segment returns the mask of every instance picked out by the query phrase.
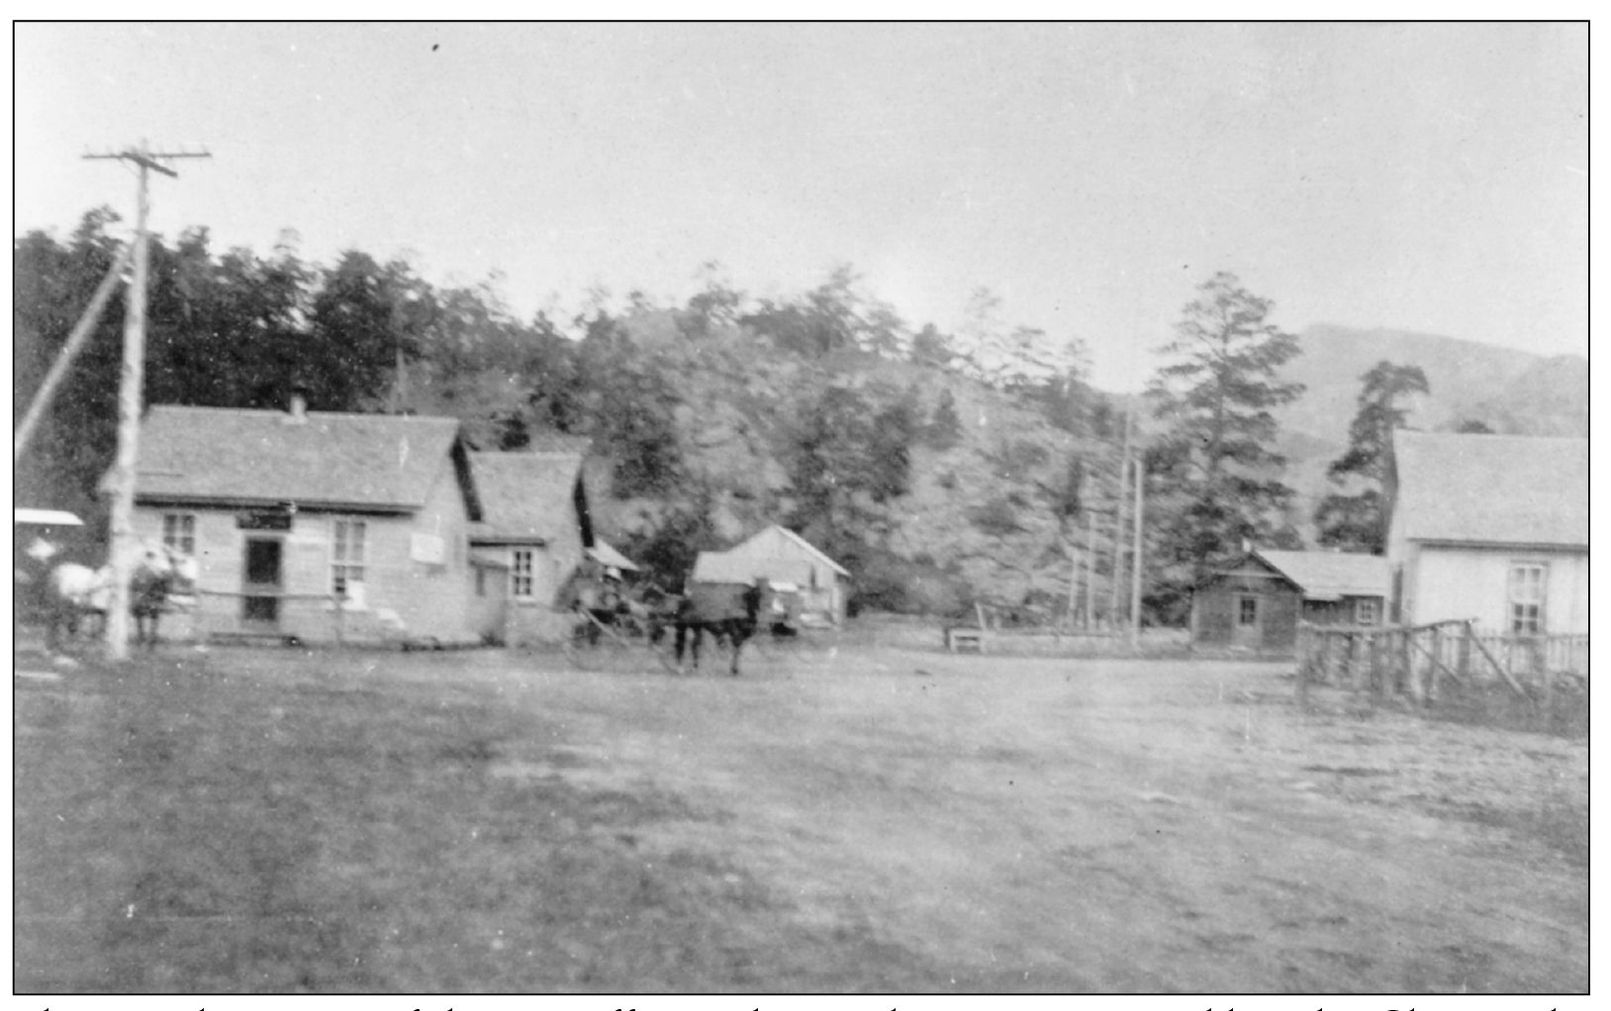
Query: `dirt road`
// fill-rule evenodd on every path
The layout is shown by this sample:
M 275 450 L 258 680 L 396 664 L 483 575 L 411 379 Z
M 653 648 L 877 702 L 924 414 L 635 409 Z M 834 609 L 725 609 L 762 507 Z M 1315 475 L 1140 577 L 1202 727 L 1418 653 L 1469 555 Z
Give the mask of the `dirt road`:
M 729 817 L 648 825 L 637 840 L 645 859 L 692 849 L 721 854 L 794 903 L 799 922 L 846 925 L 947 969 L 934 990 L 1422 992 L 1578 991 L 1587 988 L 1586 749 L 1582 742 L 1436 723 L 1401 715 L 1299 714 L 1278 666 L 976 658 L 890 651 L 759 663 L 745 679 L 545 673 L 539 677 L 482 672 L 519 703 L 562 718 L 577 761 L 564 772 L 598 789 L 667 790 Z
M 1587 743 L 1431 721 L 1400 713 L 1349 711 L 1340 696 L 1300 712 L 1279 665 L 958 657 L 912 649 L 762 649 L 741 676 L 671 676 L 651 662 L 581 672 L 560 655 L 317 653 L 173 648 L 124 669 L 18 670 L 15 698 L 15 978 L 22 992 L 1124 992 L 1265 993 L 1583 992 L 1587 986 Z

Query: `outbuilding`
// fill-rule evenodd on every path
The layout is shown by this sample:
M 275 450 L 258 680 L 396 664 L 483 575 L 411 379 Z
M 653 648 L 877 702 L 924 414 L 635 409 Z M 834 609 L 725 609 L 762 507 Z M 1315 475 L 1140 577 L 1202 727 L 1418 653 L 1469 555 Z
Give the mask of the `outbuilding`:
M 759 578 L 768 579 L 780 606 L 786 609 L 791 623 L 807 627 L 828 627 L 843 624 L 850 587 L 850 575 L 847 570 L 798 534 L 774 523 L 725 552 L 701 552 L 690 581 L 709 582 L 750 583 Z
M 1193 593 L 1191 623 L 1194 645 L 1223 646 L 1265 652 L 1286 652 L 1295 648 L 1298 623 L 1372 625 L 1382 622 L 1390 583 L 1388 563 L 1382 557 L 1353 553 L 1251 549 L 1201 582 Z
M 549 442 L 538 451 L 476 452 L 471 454 L 473 468 L 486 503 L 485 519 L 471 528 L 470 539 L 475 555 L 501 566 L 506 575 L 507 606 L 499 640 L 515 646 L 557 641 L 570 634 L 575 621 L 565 601 L 566 589 L 596 549 L 583 471 L 586 443 L 583 439 L 571 447 Z

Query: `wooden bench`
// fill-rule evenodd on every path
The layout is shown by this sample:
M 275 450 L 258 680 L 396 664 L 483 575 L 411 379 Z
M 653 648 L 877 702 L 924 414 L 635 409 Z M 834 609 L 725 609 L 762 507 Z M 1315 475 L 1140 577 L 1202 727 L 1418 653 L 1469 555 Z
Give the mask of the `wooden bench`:
M 960 652 L 969 651 L 981 653 L 985 652 L 987 634 L 985 630 L 980 628 L 957 627 L 946 629 L 946 647 L 951 652 Z

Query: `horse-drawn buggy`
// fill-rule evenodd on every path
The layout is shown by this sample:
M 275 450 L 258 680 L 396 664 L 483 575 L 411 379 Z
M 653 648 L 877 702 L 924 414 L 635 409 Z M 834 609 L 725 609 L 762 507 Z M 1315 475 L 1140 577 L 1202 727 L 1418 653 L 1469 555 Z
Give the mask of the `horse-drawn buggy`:
M 14 509 L 14 581 L 16 622 L 43 629 L 45 651 L 54 653 L 75 640 L 85 626 L 103 627 L 112 596 L 113 573 L 110 565 L 94 565 L 94 559 L 104 555 L 104 549 L 84 536 L 84 523 L 73 514 L 54 510 Z M 157 643 L 161 616 L 194 591 L 197 568 L 195 559 L 156 542 L 141 542 L 133 546 L 128 602 L 138 643 L 151 647 Z
M 571 606 L 578 619 L 570 645 L 571 658 L 584 668 L 595 664 L 600 653 L 647 648 L 666 669 L 681 674 L 687 661 L 697 671 L 705 638 L 730 652 L 730 674 L 739 675 L 741 648 L 759 631 L 773 630 L 777 598 L 765 578 L 709 580 L 688 579 L 681 594 L 669 593 L 652 584 L 629 590 L 623 586 L 619 572 L 608 568 L 591 575 L 584 568 L 571 592 Z

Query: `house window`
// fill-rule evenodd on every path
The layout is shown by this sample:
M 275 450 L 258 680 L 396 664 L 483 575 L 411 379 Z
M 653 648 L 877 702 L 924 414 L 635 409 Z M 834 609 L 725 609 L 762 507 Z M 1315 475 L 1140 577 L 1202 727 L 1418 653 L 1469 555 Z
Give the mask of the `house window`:
M 511 594 L 518 599 L 529 599 L 533 596 L 534 588 L 533 568 L 534 552 L 529 549 L 517 549 L 512 552 L 511 569 Z
M 1238 597 L 1238 625 L 1245 627 L 1257 625 L 1258 602 L 1256 597 L 1248 596 Z
M 350 584 L 365 582 L 366 522 L 361 520 L 337 519 L 334 523 L 334 531 L 332 561 L 332 592 L 339 597 L 348 596 Z
M 1359 625 L 1375 625 L 1379 619 L 1379 602 L 1374 599 L 1359 599 L 1355 601 L 1354 616 L 1355 623 Z
M 195 556 L 195 518 L 194 514 L 168 513 L 163 516 L 163 542 L 166 547 L 187 556 Z
M 1508 587 L 1509 628 L 1512 635 L 1536 635 L 1544 631 L 1543 613 L 1546 566 L 1540 563 L 1516 563 L 1511 566 Z

